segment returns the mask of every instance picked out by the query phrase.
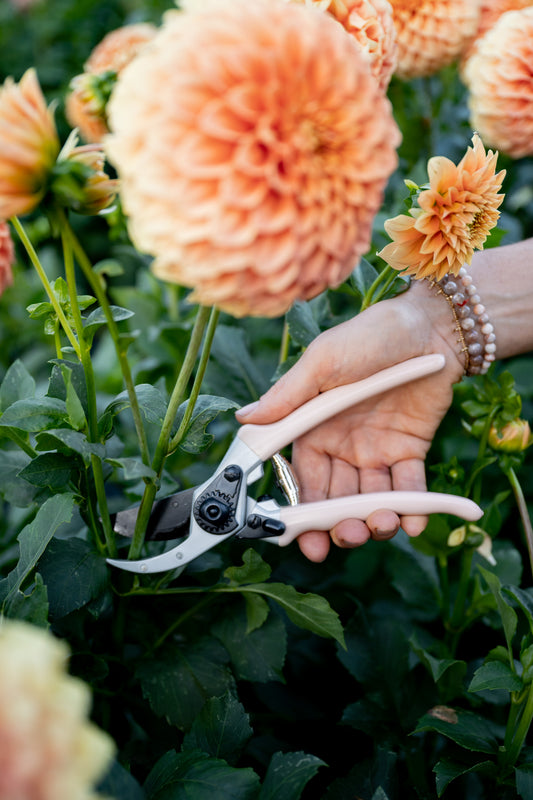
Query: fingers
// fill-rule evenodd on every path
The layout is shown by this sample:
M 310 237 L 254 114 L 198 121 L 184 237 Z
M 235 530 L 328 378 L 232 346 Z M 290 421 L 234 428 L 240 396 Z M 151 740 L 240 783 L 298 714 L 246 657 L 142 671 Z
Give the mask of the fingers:
M 426 481 L 424 464 L 423 460 L 411 458 L 398 462 L 391 467 L 392 482 L 395 490 L 416 491 L 426 491 Z M 428 521 L 428 517 L 419 515 L 404 515 L 401 519 L 401 525 L 404 531 L 410 536 L 418 536 L 427 527 Z

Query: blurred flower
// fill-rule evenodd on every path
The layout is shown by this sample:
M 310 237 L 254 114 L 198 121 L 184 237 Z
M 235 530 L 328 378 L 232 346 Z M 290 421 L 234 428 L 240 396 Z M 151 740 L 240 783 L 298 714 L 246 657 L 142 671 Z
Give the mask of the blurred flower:
M 502 14 L 508 11 L 522 9 L 527 7 L 533 5 L 532 0 L 481 0 L 480 16 L 476 32 L 473 39 L 461 56 L 461 63 L 464 64 L 468 58 L 472 55 L 481 39 L 485 34 L 497 21 Z
M 18 84 L 9 77 L 0 89 L 0 220 L 31 212 L 39 203 L 46 191 L 49 175 L 60 149 L 59 140 L 51 109 L 47 107 L 35 71 L 31 68 L 24 75 Z
M 478 42 L 475 51 L 464 66 L 463 76 L 470 93 L 468 101 L 473 125 L 486 143 L 497 148 L 516 159 L 533 154 L 533 6 L 517 11 L 510 11 L 502 15 L 495 24 Z
M 493 566 L 497 563 L 492 553 L 492 538 L 483 529 L 476 525 L 470 523 L 467 525 L 463 525 L 451 531 L 448 537 L 447 543 L 449 547 L 458 547 L 464 543 L 466 546 L 475 547 L 476 551 L 481 555 Z
M 384 187 L 398 160 L 395 149 L 401 139 L 387 99 L 370 72 L 360 48 L 336 21 L 317 10 L 275 0 L 206 1 L 201 7 L 167 13 L 159 36 L 122 73 L 109 105 L 112 134 L 107 149 L 122 181 L 121 196 L 136 246 L 155 256 L 154 271 L 161 278 L 195 288 L 192 300 L 238 315 L 276 316 L 285 312 L 295 299 L 307 299 L 344 280 L 369 248 L 373 218 L 381 205 Z
M 396 55 L 397 49 L 396 32 L 392 16 L 392 8 L 388 0 L 289 0 L 289 2 L 295 2 L 320 9 L 330 14 L 342 24 L 348 33 L 354 37 L 367 56 L 372 74 L 376 77 L 382 89 L 386 90 L 396 66 Z
M 78 128 L 83 138 L 89 142 L 100 142 L 109 131 L 106 116 L 106 106 L 118 74 L 137 54 L 143 46 L 153 38 L 157 30 L 155 26 L 148 23 L 138 23 L 121 27 L 107 34 L 93 51 L 84 66 L 84 72 L 72 79 L 70 86 L 71 90 L 66 99 L 65 113 L 71 125 Z
M 66 645 L 43 630 L 21 622 L 0 618 L 0 774 L 0 800 L 97 800 L 98 795 L 91 790 L 108 768 L 115 748 L 111 739 L 87 719 L 90 703 L 90 691 L 85 683 L 67 674 L 65 669 L 68 653 Z
M 12 6 L 18 10 L 24 11 L 30 8 L 41 0 L 10 0 Z
M 9 226 L 6 222 L 0 221 L 0 296 L 7 287 L 11 285 L 13 281 L 12 268 L 15 257 L 14 245 L 12 240 Z
M 409 212 L 385 221 L 385 229 L 393 241 L 378 254 L 391 266 L 417 278 L 429 277 L 439 281 L 448 271 L 457 274 L 462 265 L 470 263 L 474 250 L 481 249 L 490 231 L 497 222 L 499 215 L 498 209 L 505 195 L 498 193 L 506 171 L 495 173 L 497 154 L 490 151 L 486 153 L 480 138 L 474 133 L 472 144 L 457 166 L 450 160 L 444 157 L 432 157 L 428 163 L 429 188 L 421 190 L 416 205 Z
M 390 0 L 398 39 L 398 65 L 395 74 L 404 80 L 433 74 L 458 59 L 461 53 L 475 34 L 479 19 L 481 0 L 404 0 Z
M 75 183 L 71 187 L 71 195 L 68 199 L 68 206 L 80 214 L 93 215 L 109 207 L 115 199 L 120 181 L 109 177 L 105 171 L 105 157 L 103 147 L 98 144 L 88 144 L 81 146 L 76 146 L 61 155 L 58 161 L 58 166 L 65 162 L 69 165 L 78 166 L 82 168 L 69 174 Z M 53 186 L 57 193 L 57 183 Z
M 489 446 L 495 450 L 511 453 L 516 453 L 524 451 L 532 444 L 533 440 L 529 423 L 523 419 L 516 419 L 504 425 L 500 430 L 494 424 L 490 430 L 488 440 Z

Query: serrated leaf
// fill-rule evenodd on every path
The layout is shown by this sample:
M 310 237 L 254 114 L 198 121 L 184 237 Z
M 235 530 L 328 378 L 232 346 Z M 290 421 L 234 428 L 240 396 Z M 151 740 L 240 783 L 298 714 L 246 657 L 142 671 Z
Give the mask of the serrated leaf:
M 239 408 L 237 403 L 226 398 L 213 395 L 199 395 L 195 404 L 193 413 L 182 438 L 179 444 L 180 448 L 186 452 L 196 454 L 201 452 L 208 448 L 214 439 L 213 435 L 206 432 L 207 425 L 211 422 L 222 412 Z M 188 400 L 179 407 L 174 429 L 177 430 L 188 405 Z
M 66 396 L 65 400 L 68 417 L 71 427 L 77 431 L 81 431 L 87 428 L 87 422 L 84 409 L 81 401 L 78 395 L 72 379 L 72 370 L 62 363 L 61 369 L 66 389 Z
M 410 643 L 414 651 L 424 665 L 430 673 L 435 683 L 438 683 L 445 676 L 453 681 L 454 685 L 460 687 L 466 673 L 467 665 L 465 661 L 447 658 L 438 658 L 432 655 L 421 647 L 415 639 L 411 638 Z
M 222 760 L 211 758 L 199 751 L 186 752 L 178 754 L 173 750 L 162 757 L 149 774 L 144 786 L 147 800 L 211 800 L 255 800 L 259 787 L 259 776 L 250 768 L 236 769 Z
M 246 634 L 248 634 L 261 627 L 266 620 L 270 612 L 269 606 L 266 600 L 259 595 L 249 594 L 245 594 L 244 598 L 245 602 L 246 616 L 247 621 Z
M 149 384 L 141 384 L 135 386 L 135 390 L 140 410 L 147 421 L 156 424 L 161 425 L 164 419 L 167 407 L 166 399 L 160 390 Z M 130 401 L 127 391 L 123 391 L 108 405 L 103 415 L 103 419 L 108 418 L 112 419 L 120 412 L 131 407 Z
M 315 775 L 321 766 L 327 766 L 325 762 L 315 756 L 300 752 L 285 753 L 279 752 L 273 755 L 270 762 L 260 791 L 258 800 L 299 800 L 306 785 Z
M 256 592 L 275 602 L 283 608 L 290 620 L 298 626 L 325 638 L 333 638 L 345 648 L 344 633 L 338 615 L 331 607 L 325 597 L 312 593 L 301 594 L 292 586 L 280 583 L 259 583 L 243 587 L 238 591 Z
M 509 664 L 498 661 L 491 661 L 476 669 L 467 691 L 474 692 L 488 690 L 502 689 L 509 691 L 520 691 L 523 686 L 522 681 L 518 676 L 511 668 Z
M 9 617 L 22 620 L 39 627 L 48 628 L 48 614 L 49 608 L 47 590 L 40 575 L 36 573 L 34 584 L 29 591 L 22 592 L 19 588 L 11 597 L 9 604 Z
M 507 601 L 503 597 L 501 584 L 499 578 L 493 573 L 480 566 L 478 568 L 488 586 L 496 601 L 503 627 L 508 647 L 510 650 L 512 646 L 512 642 L 517 626 L 517 614 Z
M 441 797 L 445 790 L 454 779 L 472 772 L 481 772 L 490 775 L 495 776 L 496 772 L 496 765 L 490 761 L 485 761 L 470 765 L 453 761 L 450 759 L 443 758 L 435 766 L 433 770 L 436 776 L 436 787 L 438 797 Z
M 228 693 L 224 697 L 212 698 L 207 701 L 193 723 L 190 731 L 185 736 L 182 747 L 183 750 L 199 750 L 215 758 L 221 758 L 231 764 L 235 763 L 238 759 L 247 742 L 253 734 L 248 715 L 240 702 L 232 695 Z
M 80 539 L 70 539 L 66 540 L 52 539 L 38 565 L 38 569 L 47 587 L 51 615 L 55 618 L 60 618 L 86 605 L 101 594 L 107 586 L 109 579 L 109 572 L 104 559 L 96 553 L 90 544 Z
M 92 311 L 84 321 L 84 335 L 87 340 L 91 342 L 95 334 L 100 327 L 109 324 L 103 309 L 99 307 Z M 111 305 L 110 307 L 112 319 L 117 323 L 129 319 L 134 316 L 134 312 L 122 307 Z
M 528 592 L 515 586 L 507 586 L 502 588 L 502 594 L 516 601 L 522 609 L 526 616 L 531 630 L 533 633 L 533 596 Z
M 90 463 L 91 455 L 95 455 L 100 458 L 103 458 L 105 454 L 105 448 L 103 444 L 89 442 L 86 435 L 84 433 L 67 428 L 62 428 L 58 429 L 50 429 L 44 432 L 39 432 L 36 437 L 36 449 L 41 450 L 57 450 L 64 453 L 74 452 L 81 456 L 86 466 Z
M 57 427 L 67 422 L 67 411 L 65 402 L 56 398 L 48 397 L 37 397 L 18 400 L 6 409 L 0 418 L 0 425 L 12 427 L 29 432 L 37 432 L 48 428 Z
M 244 404 L 256 399 L 269 388 L 268 378 L 260 369 L 251 354 L 247 344 L 245 332 L 240 328 L 227 325 L 219 324 L 217 328 L 213 343 L 209 368 L 210 384 L 214 382 L 217 388 L 214 393 L 218 394 L 218 387 L 223 387 L 223 393 L 239 403 Z
M 466 749 L 477 752 L 495 754 L 498 750 L 498 742 L 488 721 L 472 712 L 457 710 L 457 722 L 451 722 L 440 719 L 427 714 L 420 719 L 413 733 L 432 731 L 440 733 Z
M 189 729 L 208 697 L 223 695 L 234 688 L 234 680 L 227 666 L 229 656 L 220 643 L 215 639 L 207 637 L 195 643 L 188 643 L 187 647 L 171 647 L 156 660 L 152 659 L 141 662 L 136 671 L 136 677 L 140 682 L 143 694 L 156 714 L 181 729 Z
M 244 613 L 240 609 L 238 612 L 228 615 L 214 625 L 212 629 L 213 634 L 219 638 L 230 656 L 234 671 L 239 679 L 260 682 L 265 682 L 275 680 L 282 680 L 282 670 L 286 654 L 286 645 L 287 639 L 285 627 L 281 619 L 271 614 L 261 627 L 247 634 L 247 621 Z
M 19 476 L 19 472 L 29 463 L 30 459 L 26 454 L 19 451 L 3 451 L 0 460 L 0 493 L 4 498 L 8 502 L 15 506 L 26 507 L 30 505 L 35 495 L 35 487 L 30 484 Z
M 61 453 L 47 453 L 38 455 L 34 458 L 19 472 L 19 476 L 35 486 L 42 487 L 49 487 L 54 490 L 60 490 L 66 487 L 71 479 L 74 465 L 71 458 Z
M 110 464 L 123 470 L 125 480 L 137 480 L 146 478 L 150 480 L 156 478 L 156 473 L 152 468 L 136 458 L 130 457 L 123 458 L 106 458 L 105 461 Z
M 0 582 L 0 598 L 3 602 L 3 608 L 7 609 L 14 595 L 20 588 L 41 557 L 50 541 L 59 528 L 71 520 L 74 506 L 74 496 L 70 494 L 57 494 L 43 502 L 32 522 L 25 526 L 17 538 L 20 546 L 20 556 L 17 565 L 7 577 Z
M 311 307 L 308 303 L 300 301 L 296 301 L 286 315 L 286 320 L 291 338 L 296 344 L 302 347 L 307 347 L 321 332 L 320 328 L 313 315 Z
M 264 582 L 271 576 L 271 567 L 262 558 L 254 548 L 248 548 L 242 556 L 243 566 L 231 566 L 225 570 L 224 576 L 231 584 L 236 586 L 244 584 Z
M 0 412 L 4 412 L 7 408 L 18 400 L 35 397 L 35 381 L 21 361 L 17 359 L 9 367 L 0 386 Z

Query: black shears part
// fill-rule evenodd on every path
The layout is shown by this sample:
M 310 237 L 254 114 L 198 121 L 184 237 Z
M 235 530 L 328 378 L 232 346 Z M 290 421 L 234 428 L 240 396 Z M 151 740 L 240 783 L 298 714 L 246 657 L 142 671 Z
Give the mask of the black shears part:
M 231 464 L 227 466 L 222 472 L 218 474 L 197 499 L 194 505 L 193 512 L 197 524 L 206 532 L 218 535 L 226 535 L 236 529 L 239 524 L 236 518 L 236 512 L 243 479 L 243 471 L 239 466 Z
M 158 501 L 154 504 L 147 528 L 146 535 L 146 540 L 165 540 L 176 539 L 188 535 L 191 515 L 191 506 L 195 488 L 190 488 Z M 134 532 L 139 506 L 117 513 L 112 520 L 113 529 L 116 533 L 131 538 Z
M 281 520 L 256 514 L 250 514 L 246 520 L 246 524 L 237 535 L 238 538 L 249 539 L 255 539 L 279 536 L 285 532 L 286 526 Z

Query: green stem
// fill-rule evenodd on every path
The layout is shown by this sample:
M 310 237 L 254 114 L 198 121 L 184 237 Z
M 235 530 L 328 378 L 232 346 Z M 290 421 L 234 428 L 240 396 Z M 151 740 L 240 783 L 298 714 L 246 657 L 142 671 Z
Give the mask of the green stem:
M 450 609 L 449 581 L 448 572 L 448 560 L 446 556 L 440 553 L 437 560 L 440 578 L 442 601 L 442 609 L 445 621 L 449 618 Z
M 511 705 L 507 722 L 504 743 L 504 748 L 506 752 L 510 749 L 512 743 L 517 721 L 521 708 L 521 704 L 519 700 L 513 698 L 513 692 L 511 695 Z
M 375 295 L 378 289 L 384 281 L 388 282 L 392 274 L 395 277 L 399 273 L 387 264 L 382 271 L 378 275 L 365 294 L 362 301 L 360 310 L 363 311 L 371 305 L 375 303 L 374 295 Z
M 12 217 L 10 221 L 17 232 L 22 243 L 44 287 L 51 304 L 64 330 L 67 337 L 77 356 L 81 361 L 79 344 L 62 308 L 56 296 L 34 248 L 22 225 L 17 217 Z
M 524 529 L 526 542 L 528 551 L 531 569 L 533 574 L 533 530 L 526 502 L 521 485 L 513 468 L 509 466 L 504 472 L 512 488 L 517 504 Z
M 104 313 L 111 337 L 114 344 L 131 408 L 135 428 L 139 444 L 142 461 L 148 465 L 150 461 L 150 457 L 146 433 L 143 422 L 128 358 L 124 347 L 121 342 L 119 329 L 113 315 L 112 309 L 99 277 L 94 271 L 91 263 L 64 214 L 62 220 L 66 235 L 74 251 L 76 259 L 85 277 L 96 297 Z
M 454 636 L 452 652 L 454 652 L 460 632 L 462 631 L 462 625 L 469 586 L 472 561 L 475 548 L 467 547 L 463 551 L 459 584 L 453 610 L 448 627 Z
M 191 392 L 185 412 L 182 420 L 175 435 L 171 440 L 168 449 L 168 454 L 175 451 L 182 439 L 189 425 L 202 384 L 210 354 L 212 344 L 218 321 L 221 312 L 217 308 L 213 308 L 211 312 L 205 335 L 201 356 Z
M 213 594 L 208 592 L 201 600 L 189 609 L 178 616 L 165 632 L 160 636 L 149 650 L 149 654 L 151 654 L 161 646 L 167 638 L 171 635 L 186 621 L 198 613 L 201 609 L 215 600 Z
M 471 497 L 478 505 L 481 497 L 481 477 L 482 469 L 476 469 L 476 463 L 474 467 L 465 487 L 465 497 Z M 488 444 L 488 439 L 493 420 L 500 407 L 496 405 L 491 411 L 487 418 L 480 440 L 476 462 L 477 464 L 481 463 L 486 451 Z
M 95 378 L 90 351 L 84 336 L 83 321 L 79 306 L 75 276 L 73 252 L 70 240 L 63 225 L 62 228 L 62 242 L 66 277 L 72 313 L 78 337 L 80 352 L 79 356 L 84 371 L 87 391 L 88 431 L 88 441 L 95 443 L 99 442 Z M 112 556 L 116 555 L 116 548 L 106 498 L 101 458 L 91 453 L 91 462 L 98 505 L 108 553 Z
M 22 450 L 28 455 L 32 458 L 36 457 L 37 453 L 31 445 L 27 442 L 24 439 L 14 428 L 10 428 L 6 426 L 6 427 L 0 429 L 0 435 L 3 435 L 10 439 Z
M 533 684 L 531 684 L 529 690 L 526 703 L 524 707 L 514 736 L 511 745 L 507 751 L 504 758 L 506 765 L 511 766 L 515 763 L 520 753 L 533 719 Z
M 159 480 L 168 453 L 169 439 L 178 408 L 183 398 L 199 352 L 203 336 L 210 314 L 210 308 L 200 306 L 198 311 L 186 354 L 169 402 L 152 462 L 152 467 Z M 129 552 L 129 558 L 134 559 L 140 556 L 146 529 L 158 487 L 158 480 L 147 483 L 140 505 L 133 537 Z
M 279 365 L 283 364 L 287 359 L 289 354 L 290 342 L 290 337 L 289 326 L 286 320 L 284 322 L 280 347 L 279 361 Z
M 392 270 L 392 274 L 390 274 L 382 285 L 376 293 L 373 299 L 373 304 L 379 302 L 386 293 L 390 287 L 394 282 L 398 276 L 399 273 L 395 270 Z

